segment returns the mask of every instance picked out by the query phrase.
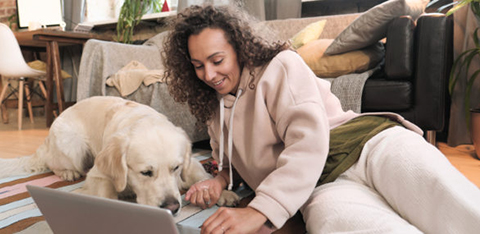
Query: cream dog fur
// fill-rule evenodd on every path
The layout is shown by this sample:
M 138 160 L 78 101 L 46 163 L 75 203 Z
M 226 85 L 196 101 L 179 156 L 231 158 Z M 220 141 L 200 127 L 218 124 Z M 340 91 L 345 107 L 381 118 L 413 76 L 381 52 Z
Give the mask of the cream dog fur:
M 191 144 L 185 132 L 180 128 L 175 126 L 163 115 L 148 106 L 116 97 L 92 97 L 81 101 L 64 111 L 53 123 L 44 144 L 40 146 L 34 155 L 10 160 L 1 160 L 2 171 L 0 177 L 8 175 L 44 171 L 49 169 L 65 180 L 72 181 L 86 175 L 85 184 L 79 192 L 96 196 L 118 199 L 119 195 L 128 196 L 134 194 L 138 203 L 170 209 L 174 214 L 180 211 L 181 201 L 180 189 L 186 190 L 194 183 L 211 177 L 197 160 L 191 158 Z M 235 204 L 240 199 L 235 193 L 224 190 L 218 204 L 230 206 Z

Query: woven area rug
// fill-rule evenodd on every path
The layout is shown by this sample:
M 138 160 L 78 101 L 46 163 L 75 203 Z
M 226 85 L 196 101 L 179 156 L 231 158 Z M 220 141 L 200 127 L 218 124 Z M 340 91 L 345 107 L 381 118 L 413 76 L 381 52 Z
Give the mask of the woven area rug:
M 65 191 L 72 192 L 83 185 L 84 179 L 72 182 L 63 181 L 51 172 L 43 173 L 0 179 L 0 234 L 7 233 L 33 233 L 37 234 L 52 233 L 51 229 L 47 225 L 44 218 L 26 189 L 26 185 L 33 185 L 52 188 Z M 175 221 L 184 225 L 199 227 L 205 219 L 215 212 L 219 208 L 215 206 L 207 210 L 203 210 L 188 203 L 189 202 L 183 201 L 181 213 L 175 217 Z M 195 159 L 201 161 L 207 171 L 212 174 L 216 173 L 216 164 L 211 157 L 211 152 L 208 150 L 194 150 L 193 155 Z M 251 194 L 251 191 L 239 190 L 238 192 L 241 197 L 245 197 Z

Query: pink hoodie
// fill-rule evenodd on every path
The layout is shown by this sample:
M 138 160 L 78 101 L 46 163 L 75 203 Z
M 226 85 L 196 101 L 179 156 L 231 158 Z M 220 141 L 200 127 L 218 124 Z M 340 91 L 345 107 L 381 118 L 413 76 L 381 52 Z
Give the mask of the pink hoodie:
M 360 115 L 351 111 L 343 112 L 338 98 L 330 92 L 330 82 L 317 78 L 296 52 L 286 50 L 280 53 L 267 65 L 255 69 L 255 77 L 253 81 L 248 68 L 242 71 L 237 97 L 230 95 L 218 96 L 225 105 L 218 108 L 209 126 L 213 156 L 217 161 L 231 163 L 245 182 L 255 191 L 256 195 L 249 205 L 262 213 L 278 228 L 282 227 L 287 220 L 294 215 L 310 196 L 323 169 L 329 149 L 329 134 L 330 130 Z M 396 114 L 388 113 L 387 115 L 420 132 L 418 128 Z M 225 123 L 221 130 L 220 122 Z M 223 154 L 223 146 L 227 153 Z M 230 164 L 222 167 L 229 168 Z

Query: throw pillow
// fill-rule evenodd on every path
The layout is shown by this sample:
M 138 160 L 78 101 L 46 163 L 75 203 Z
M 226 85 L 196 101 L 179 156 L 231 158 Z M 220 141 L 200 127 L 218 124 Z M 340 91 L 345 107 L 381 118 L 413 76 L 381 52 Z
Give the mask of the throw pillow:
M 48 65 L 44 62 L 40 60 L 33 60 L 35 61 L 28 62 L 27 65 L 32 68 L 38 70 L 45 71 L 46 73 L 47 66 Z M 64 79 L 70 78 L 73 76 L 63 70 L 61 70 L 61 77 Z
M 322 20 L 315 22 L 308 25 L 303 29 L 291 38 L 292 46 L 295 49 L 297 49 L 311 41 L 318 39 L 322 32 L 324 28 L 326 21 L 327 20 Z
M 383 45 L 378 42 L 378 43 L 360 50 L 358 50 L 336 55 L 328 55 L 324 54 L 325 49 L 332 43 L 333 39 L 319 39 L 308 43 L 297 50 L 298 54 L 303 58 L 306 63 L 319 78 L 334 78 L 343 75 L 353 73 L 360 73 L 373 68 L 384 58 L 384 52 Z
M 425 8 L 429 1 L 427 0 L 389 0 L 372 8 L 364 13 L 353 22 L 338 35 L 335 40 L 327 49 L 325 53 L 330 55 L 342 53 L 366 47 L 375 43 L 386 36 L 387 28 L 390 21 L 397 17 L 404 15 L 410 15 L 415 20 L 423 13 Z

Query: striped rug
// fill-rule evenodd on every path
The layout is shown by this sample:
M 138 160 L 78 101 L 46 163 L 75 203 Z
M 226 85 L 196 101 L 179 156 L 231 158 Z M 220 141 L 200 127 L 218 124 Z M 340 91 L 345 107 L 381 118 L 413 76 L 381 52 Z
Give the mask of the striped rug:
M 13 233 L 21 231 L 38 222 L 44 220 L 41 214 L 30 195 L 26 189 L 26 185 L 33 185 L 52 188 L 70 192 L 81 187 L 84 182 L 84 179 L 72 182 L 63 181 L 51 172 L 46 173 L 35 174 L 24 176 L 13 177 L 2 179 L 0 181 L 0 233 Z
M 84 179 L 72 182 L 63 181 L 62 179 L 51 172 L 40 173 L 23 176 L 18 176 L 0 179 L 0 234 L 9 234 L 18 232 L 25 233 L 37 233 L 39 226 L 45 226 L 44 218 L 26 189 L 26 185 L 33 185 L 51 188 L 71 192 L 81 187 L 84 183 Z M 184 202 L 181 214 L 175 218 L 178 223 L 185 223 L 194 226 L 202 223 L 204 219 L 217 209 L 213 207 L 212 209 L 203 211 Z M 210 151 L 206 150 L 194 150 L 193 155 L 197 160 L 201 161 L 208 172 L 214 174 L 216 173 L 216 163 L 212 160 Z

